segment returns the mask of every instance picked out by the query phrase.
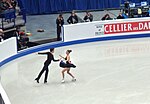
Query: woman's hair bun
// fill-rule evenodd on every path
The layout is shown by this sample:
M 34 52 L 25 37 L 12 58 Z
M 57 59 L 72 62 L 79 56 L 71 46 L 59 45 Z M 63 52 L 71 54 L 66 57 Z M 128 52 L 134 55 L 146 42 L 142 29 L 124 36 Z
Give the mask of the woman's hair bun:
M 73 51 L 72 50 L 68 50 L 69 53 Z

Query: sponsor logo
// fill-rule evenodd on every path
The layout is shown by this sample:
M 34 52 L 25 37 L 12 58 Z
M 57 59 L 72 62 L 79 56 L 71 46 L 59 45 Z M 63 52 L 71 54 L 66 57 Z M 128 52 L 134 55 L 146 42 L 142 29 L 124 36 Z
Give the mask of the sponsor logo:
M 104 34 L 111 34 L 120 33 L 135 32 L 150 31 L 150 21 L 143 21 L 141 22 L 135 22 L 121 23 L 107 24 L 104 25 Z
M 95 36 L 104 35 L 104 25 L 102 24 L 99 24 L 95 25 Z

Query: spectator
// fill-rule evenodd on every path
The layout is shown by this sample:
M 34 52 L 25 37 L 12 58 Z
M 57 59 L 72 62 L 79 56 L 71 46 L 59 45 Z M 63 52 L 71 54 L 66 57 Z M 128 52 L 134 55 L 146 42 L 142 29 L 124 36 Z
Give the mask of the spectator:
M 84 19 L 85 22 L 92 22 L 93 20 L 93 15 L 89 12 L 87 11 L 85 16 Z
M 120 12 L 119 15 L 118 14 L 117 19 L 124 19 L 124 17 Z
M 0 15 L 1 13 L 0 18 L 5 18 L 5 20 L 4 21 L 9 23 L 10 22 L 14 21 L 14 19 L 11 19 L 12 15 L 10 15 L 10 13 L 15 12 L 15 11 L 9 0 L 2 0 L 0 4 Z
M 2 29 L 0 29 L 0 41 L 1 43 L 4 39 L 4 33 Z
M 1 13 L 6 10 L 8 9 L 8 5 L 5 4 L 5 2 L 0 0 L 0 13 Z
M 78 23 L 78 16 L 74 13 L 76 12 L 72 11 L 71 15 L 67 20 L 67 21 L 69 24 L 73 24 Z
M 20 27 L 16 27 L 16 29 L 13 34 L 14 37 L 16 37 L 17 43 L 17 50 L 20 50 L 21 48 L 20 40 L 20 36 L 19 31 L 20 33 Z
M 150 15 L 150 10 L 148 10 L 148 18 Z
M 16 0 L 11 0 L 11 4 L 14 10 L 15 8 L 16 10 L 17 2 Z
M 64 20 L 62 14 L 59 14 L 59 15 L 56 20 L 57 28 L 57 39 L 58 41 L 62 39 L 60 37 L 61 31 L 61 29 L 64 24 Z
M 19 42 L 20 38 L 20 27 L 18 25 L 18 28 L 17 26 L 13 36 L 15 36 Z
M 123 13 L 122 15 L 124 18 L 125 19 L 129 18 L 128 17 L 128 13 Z
M 101 20 L 112 20 L 112 19 L 109 14 L 107 14 L 103 17 L 102 18 Z

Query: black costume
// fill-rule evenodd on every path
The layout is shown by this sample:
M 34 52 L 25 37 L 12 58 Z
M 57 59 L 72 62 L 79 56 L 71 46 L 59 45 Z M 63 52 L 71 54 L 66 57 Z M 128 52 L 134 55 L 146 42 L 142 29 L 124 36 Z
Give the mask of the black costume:
M 17 1 L 16 0 L 12 0 L 11 3 L 11 4 L 13 7 L 15 9 L 17 5 Z
M 47 81 L 48 73 L 49 72 L 48 67 L 51 63 L 52 59 L 55 63 L 56 62 L 60 60 L 55 60 L 53 54 L 49 52 L 44 52 L 46 53 L 37 53 L 40 54 L 46 54 L 47 55 L 47 59 L 44 63 L 44 67 L 43 68 L 36 79 L 34 79 L 38 81 L 36 82 L 38 82 L 41 76 L 44 72 L 45 70 L 46 72 L 45 71 L 45 76 L 44 83 L 48 82 Z
M 21 48 L 21 46 L 23 42 L 19 33 L 19 30 L 16 30 L 13 35 L 15 38 L 16 36 L 17 42 L 17 50 L 20 50 Z
M 86 22 L 90 22 L 88 21 L 92 22 L 93 20 L 93 15 L 91 13 L 90 15 L 86 15 L 84 18 L 85 23 Z
M 102 18 L 101 20 L 112 20 L 112 19 L 109 14 L 107 14 L 103 17 Z
M 125 18 L 121 15 L 120 15 L 116 18 L 119 19 L 123 19 Z
M 78 23 L 78 19 L 77 15 L 72 16 L 72 14 L 67 20 L 67 21 L 69 24 L 73 24 Z
M 0 42 L 1 42 L 5 39 L 3 37 L 5 36 L 1 35 L 0 36 Z
M 73 64 L 71 63 L 70 63 L 67 61 L 65 62 L 61 61 L 59 65 L 60 67 L 65 68 L 72 68 L 70 67 L 75 68 L 77 67 Z M 67 60 L 67 57 L 64 59 Z
M 61 19 L 57 18 L 56 20 L 57 28 L 57 38 L 58 42 L 60 39 L 60 35 L 62 31 L 61 32 L 61 28 L 64 24 L 64 19 L 62 17 Z

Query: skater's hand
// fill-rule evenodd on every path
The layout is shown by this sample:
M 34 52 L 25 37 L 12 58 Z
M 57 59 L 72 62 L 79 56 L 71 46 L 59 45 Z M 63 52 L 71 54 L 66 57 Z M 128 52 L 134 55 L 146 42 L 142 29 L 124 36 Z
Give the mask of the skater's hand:
M 59 59 L 59 60 L 60 61 L 62 58 Z

